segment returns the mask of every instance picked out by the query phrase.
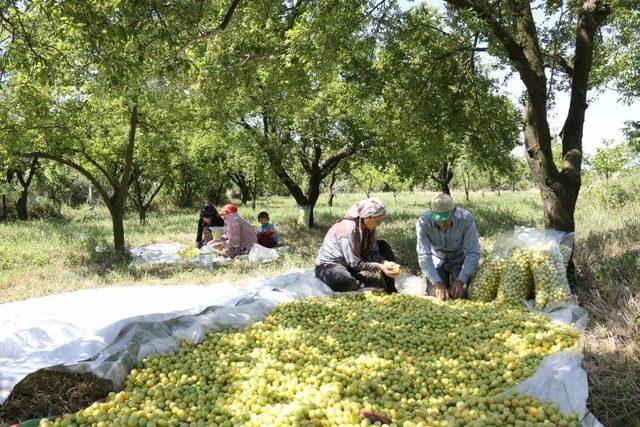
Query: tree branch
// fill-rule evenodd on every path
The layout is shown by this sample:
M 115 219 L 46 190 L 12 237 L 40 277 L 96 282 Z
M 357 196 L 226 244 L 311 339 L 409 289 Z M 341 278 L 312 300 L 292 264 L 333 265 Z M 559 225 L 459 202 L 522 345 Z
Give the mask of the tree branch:
M 580 182 L 580 178 L 582 158 L 582 142 L 585 113 L 587 106 L 588 79 L 593 63 L 593 55 L 596 33 L 610 13 L 610 7 L 598 0 L 584 0 L 581 7 L 578 20 L 578 30 L 576 36 L 575 51 L 569 111 L 561 133 L 563 158 L 562 175 L 574 182 Z
M 96 161 L 87 153 L 86 152 L 83 146 L 83 150 L 79 151 L 78 152 L 84 156 L 87 160 L 90 163 L 100 171 L 109 182 L 111 186 L 115 189 L 119 188 L 118 187 L 118 184 L 116 180 L 109 174 L 108 173 L 105 168 Z
M 322 179 L 329 175 L 332 171 L 336 169 L 340 161 L 356 153 L 360 147 L 360 141 L 354 140 L 351 144 L 343 146 L 343 147 L 327 159 L 319 166 L 320 172 Z
M 144 209 L 148 209 L 156 196 L 167 181 L 169 176 L 170 175 L 165 175 L 163 178 L 152 193 L 150 197 L 144 206 Z
M 569 64 L 567 60 L 558 53 L 551 52 L 546 50 L 542 50 L 542 54 L 546 57 L 552 59 L 557 62 L 560 67 L 569 77 L 573 77 L 574 72 L 573 67 Z
M 35 172 L 38 165 L 38 157 L 36 156 L 32 158 L 32 161 L 30 166 L 30 170 L 27 178 L 23 185 L 23 188 L 27 189 L 30 185 Z
M 26 157 L 38 157 L 53 160 L 73 168 L 87 178 L 96 189 L 103 199 L 106 205 L 110 208 L 110 196 L 106 190 L 95 176 L 85 168 L 78 164 L 61 156 L 49 153 L 36 151 L 38 152 L 23 153 L 19 154 Z
M 490 11 L 486 8 L 472 0 L 445 0 L 446 2 L 459 9 L 464 9 L 471 10 L 482 20 L 489 25 L 492 32 L 498 39 L 506 50 L 508 56 L 519 73 L 523 82 L 528 88 L 532 88 L 538 84 L 538 77 L 534 71 L 531 63 L 525 54 L 523 46 L 516 41 L 501 24 L 498 20 L 494 18 Z
M 298 151 L 298 156 L 300 161 L 303 168 L 308 174 L 312 174 L 312 165 L 306 152 L 308 148 L 308 140 L 305 136 L 301 138 L 302 145 Z
M 210 30 L 205 31 L 200 33 L 197 37 L 187 42 L 177 53 L 177 55 L 183 54 L 186 49 L 194 44 L 207 38 L 213 37 L 222 31 L 228 26 L 235 11 L 241 0 L 233 0 L 226 13 L 221 23 L 216 27 Z

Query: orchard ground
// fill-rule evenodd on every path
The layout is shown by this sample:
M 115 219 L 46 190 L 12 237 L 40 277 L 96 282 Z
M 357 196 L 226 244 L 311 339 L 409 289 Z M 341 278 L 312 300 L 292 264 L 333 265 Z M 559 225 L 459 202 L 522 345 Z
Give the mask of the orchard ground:
M 199 284 L 214 285 L 222 281 L 236 281 L 258 276 L 275 276 L 298 268 L 310 269 L 325 232 L 335 219 L 340 218 L 352 203 L 365 196 L 361 194 L 338 194 L 332 207 L 328 207 L 326 197 L 321 197 L 315 210 L 317 229 L 309 230 L 296 224 L 298 212 L 291 197 L 270 197 L 257 201 L 256 210 L 241 205 L 240 214 L 255 224 L 258 211 L 267 210 L 282 232 L 286 244 L 292 246 L 291 252 L 271 264 L 255 265 L 242 260 L 205 270 L 193 266 L 160 266 L 133 268 L 118 264 L 112 256 L 94 249 L 99 245 L 110 247 L 111 225 L 106 209 L 89 207 L 63 211 L 63 218 L 0 224 L 0 304 L 50 294 L 105 286 L 164 284 Z M 590 320 L 584 342 L 584 366 L 589 373 L 591 410 L 607 426 L 640 425 L 640 257 L 640 174 L 636 172 L 608 182 L 585 186 L 581 193 L 576 213 L 577 232 L 574 258 L 576 265 L 575 289 L 581 304 L 589 312 Z M 73 411 L 105 396 L 109 387 L 104 381 L 86 376 L 72 376 L 43 372 L 29 377 L 18 386 L 10 400 L 0 410 L 0 422 Z M 498 235 L 518 225 L 543 227 L 541 199 L 537 190 L 523 192 L 471 193 L 469 203 L 459 191 L 453 194 L 457 204 L 470 210 L 476 218 L 483 253 L 488 253 Z M 405 271 L 419 274 L 415 248 L 415 219 L 424 212 L 433 193 L 400 193 L 395 200 L 391 193 L 375 193 L 387 203 L 390 212 L 378 235 L 392 244 Z M 139 227 L 135 213 L 126 219 L 126 240 L 131 247 L 163 242 L 194 243 L 198 209 L 188 210 L 160 209 L 149 214 L 147 225 Z

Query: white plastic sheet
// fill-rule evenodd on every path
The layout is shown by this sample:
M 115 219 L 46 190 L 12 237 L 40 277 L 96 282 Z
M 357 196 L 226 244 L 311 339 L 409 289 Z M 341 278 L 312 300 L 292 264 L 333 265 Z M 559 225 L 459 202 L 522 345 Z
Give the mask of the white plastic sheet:
M 85 372 L 90 371 L 113 381 L 117 387 L 137 361 L 150 354 L 168 352 L 177 347 L 177 339 L 186 338 L 201 340 L 207 332 L 232 327 L 243 327 L 265 317 L 273 306 L 281 301 L 331 295 L 332 291 L 309 272 L 297 272 L 270 279 L 253 279 L 241 284 L 223 283 L 212 286 L 149 286 L 104 288 L 60 294 L 18 302 L 0 305 L 0 404 L 6 399 L 15 385 L 29 374 L 43 368 L 57 367 L 57 369 Z
M 165 264 L 194 263 L 198 263 L 198 257 L 188 258 L 181 258 L 178 253 L 181 250 L 187 248 L 187 245 L 176 243 L 157 243 L 145 246 L 131 248 L 130 253 L 133 258 L 130 265 L 135 266 Z M 272 249 L 266 248 L 256 243 L 249 254 L 248 259 L 253 262 L 270 262 L 278 258 L 279 254 L 286 253 L 290 248 L 287 246 L 279 247 Z M 229 258 L 220 256 L 213 256 L 213 264 L 223 263 L 233 260 Z
M 244 327 L 267 316 L 278 303 L 313 297 L 327 297 L 336 294 L 306 270 L 267 279 L 253 279 L 240 284 L 223 283 L 213 286 L 154 286 L 106 288 L 55 295 L 0 306 L 0 404 L 6 399 L 14 386 L 27 375 L 42 368 L 79 372 L 91 372 L 113 381 L 116 388 L 120 388 L 126 375 L 139 360 L 148 355 L 167 352 L 177 348 L 179 338 L 199 342 L 211 331 Z M 593 427 L 602 425 L 587 410 L 588 385 L 585 372 L 580 365 L 583 356 L 578 350 L 547 356 L 536 373 L 510 390 L 529 394 L 543 401 L 556 402 L 563 411 L 579 413 L 583 426 Z M 547 313 L 533 310 L 530 303 L 529 310 L 549 316 L 553 321 L 571 324 L 583 331 L 587 314 L 581 307 L 568 305 Z M 419 277 L 403 274 L 397 277 L 396 286 L 401 294 L 424 295 L 425 281 Z

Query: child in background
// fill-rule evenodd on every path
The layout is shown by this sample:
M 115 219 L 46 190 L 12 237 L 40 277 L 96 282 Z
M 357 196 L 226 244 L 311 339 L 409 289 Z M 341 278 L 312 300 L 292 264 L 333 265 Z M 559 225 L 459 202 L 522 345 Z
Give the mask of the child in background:
M 263 211 L 259 213 L 257 219 L 260 224 L 257 228 L 257 243 L 265 247 L 270 248 L 276 247 L 280 242 L 280 234 L 276 228 L 273 223 L 269 222 L 270 218 L 268 213 Z

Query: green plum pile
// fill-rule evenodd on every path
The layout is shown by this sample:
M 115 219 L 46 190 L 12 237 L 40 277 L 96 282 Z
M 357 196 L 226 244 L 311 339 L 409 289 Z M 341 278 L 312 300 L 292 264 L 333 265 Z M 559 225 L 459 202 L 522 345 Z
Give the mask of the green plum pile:
M 572 296 L 568 280 L 566 274 L 566 268 L 563 256 L 557 245 L 547 244 L 533 251 L 531 257 L 531 269 L 533 274 L 535 293 L 535 307 L 542 310 L 552 303 L 563 303 L 571 300 Z
M 473 285 L 469 289 L 469 299 L 477 301 L 488 302 L 492 301 L 496 298 L 498 287 L 505 269 L 506 263 L 505 259 L 497 255 L 493 255 L 486 259 L 479 268 L 478 272 L 473 281 Z
M 199 254 L 199 250 L 197 248 L 191 247 L 187 247 L 180 249 L 177 253 L 180 259 L 187 259 L 198 258 Z
M 358 295 L 323 299 L 312 298 L 278 306 L 267 318 L 244 329 L 212 333 L 200 344 L 185 342 L 175 352 L 146 358 L 129 375 L 122 391 L 110 394 L 105 401 L 52 421 L 42 420 L 41 426 L 87 425 L 152 426 L 365 426 L 370 425 L 417 426 L 545 425 L 578 426 L 577 415 L 561 413 L 555 404 L 541 402 L 525 395 L 502 393 L 535 372 L 544 356 L 576 347 L 578 332 L 570 327 L 549 322 L 546 318 L 516 307 L 462 300 L 444 303 L 423 297 L 363 293 Z
M 530 267 L 531 251 L 524 247 L 512 247 L 509 251 L 505 261 L 504 273 L 501 278 L 497 294 L 496 301 L 502 303 L 515 306 L 522 305 L 523 301 L 528 299 L 533 290 L 533 277 Z
M 558 247 L 562 256 L 565 268 L 566 269 L 568 265 L 571 258 L 572 250 L 572 249 L 565 245 L 559 245 Z

